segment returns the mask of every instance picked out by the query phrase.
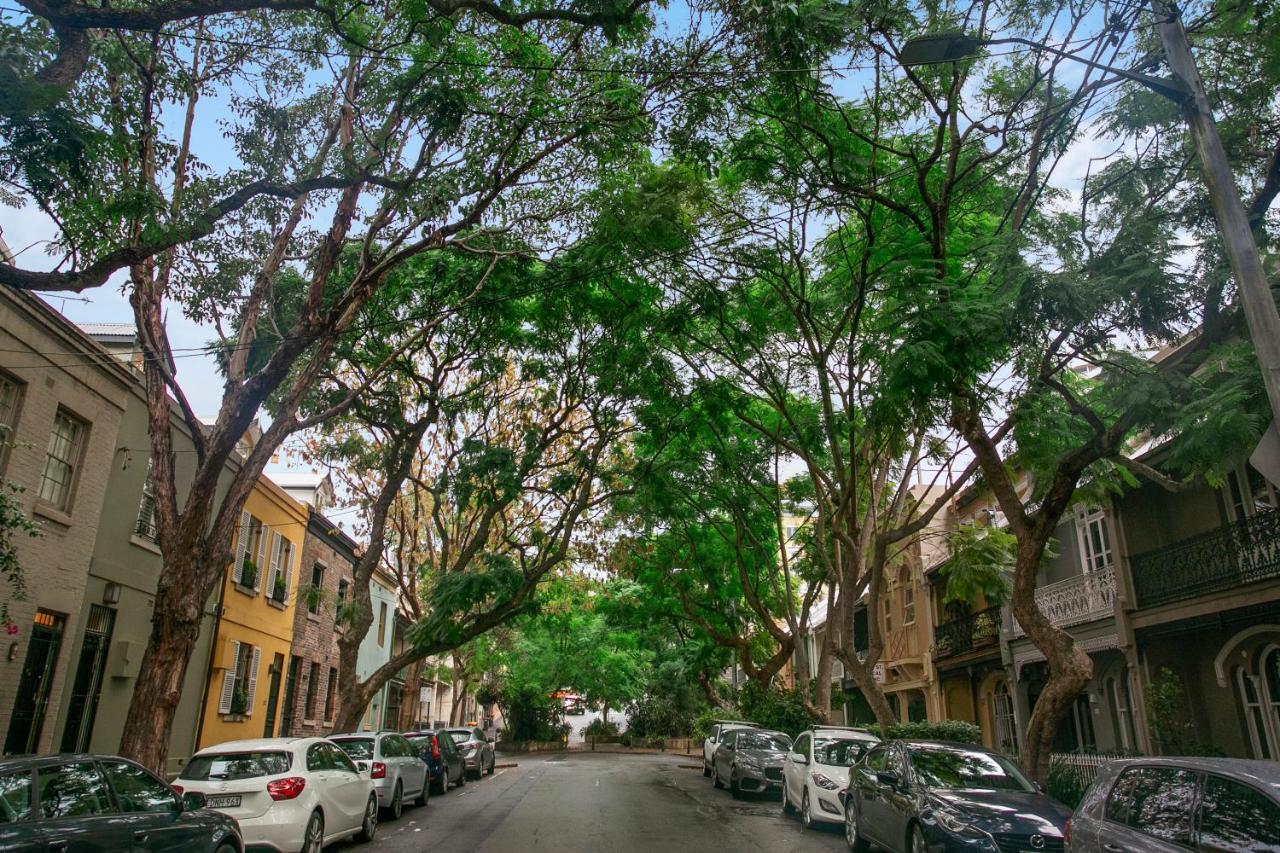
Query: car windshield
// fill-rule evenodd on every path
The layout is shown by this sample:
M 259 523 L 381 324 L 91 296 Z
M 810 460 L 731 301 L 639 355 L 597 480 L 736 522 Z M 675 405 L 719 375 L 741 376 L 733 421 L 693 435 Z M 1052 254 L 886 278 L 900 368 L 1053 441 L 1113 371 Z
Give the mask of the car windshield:
M 449 734 L 455 744 L 460 744 L 469 741 L 472 737 L 472 732 L 464 730 L 462 731 L 450 731 Z
M 741 750 L 750 750 L 787 751 L 791 746 L 792 742 L 790 738 L 782 734 L 762 733 L 753 733 L 739 735 L 737 742 L 737 748 Z
M 1034 791 L 1034 787 L 1011 762 L 999 755 L 983 751 L 952 747 L 916 745 L 908 747 L 913 770 L 924 785 L 934 788 L 1004 790 L 1027 792 Z
M 181 779 L 196 781 L 219 780 L 240 780 L 286 773 L 291 768 L 291 757 L 287 752 L 267 752 L 221 753 L 198 755 L 193 757 L 179 775 Z
M 866 751 L 870 744 L 860 740 L 848 739 L 836 739 L 816 738 L 814 752 L 816 762 L 830 766 L 849 767 L 856 763 Z
M 374 755 L 374 741 L 369 738 L 353 738 L 333 741 L 353 760 L 371 760 Z

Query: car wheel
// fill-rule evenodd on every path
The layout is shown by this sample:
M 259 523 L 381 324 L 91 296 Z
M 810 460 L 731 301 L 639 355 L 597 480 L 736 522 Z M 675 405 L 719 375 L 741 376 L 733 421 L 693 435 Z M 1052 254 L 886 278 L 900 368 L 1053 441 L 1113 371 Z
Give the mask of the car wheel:
M 707 762 L 704 757 L 703 768 L 703 776 L 709 778 L 712 776 L 711 766 Z
M 868 842 L 861 838 L 856 811 L 851 803 L 847 803 L 845 809 L 845 838 L 850 851 L 854 853 L 865 853 L 869 848 Z
M 403 810 L 403 790 L 401 782 L 397 781 L 391 803 L 388 809 L 388 813 L 391 819 L 397 820 L 402 816 Z
M 808 789 L 803 790 L 801 806 L 801 819 L 803 826 L 807 829 L 813 829 L 813 821 L 811 811 L 811 804 Z
M 359 831 L 356 836 L 356 840 L 362 843 L 371 842 L 374 838 L 378 824 L 378 807 L 376 795 L 371 795 L 367 804 L 364 817 Z
M 927 848 L 923 832 L 918 824 L 912 824 L 911 828 L 908 835 L 909 840 L 908 849 L 911 853 L 927 853 Z
M 430 787 L 429 778 L 424 776 L 419 794 L 414 800 L 415 806 L 423 807 L 427 805 L 430 793 Z
M 496 767 L 496 756 L 491 755 L 488 768 L 488 775 L 492 776 L 494 774 Z
M 324 823 L 322 814 L 318 810 L 313 812 L 306 826 L 302 847 L 302 853 L 322 853 L 324 842 Z
M 728 786 L 731 794 L 734 799 L 742 799 L 743 793 L 735 776 L 731 767 L 731 771 Z
M 458 788 L 464 787 L 466 783 L 467 779 L 467 772 L 464 764 L 462 770 L 459 775 L 458 780 L 456 784 Z
M 795 814 L 795 808 L 790 801 L 785 782 L 784 782 L 782 790 L 782 809 L 784 816 L 789 816 Z
M 718 767 L 713 764 L 712 771 L 712 782 L 714 788 L 719 789 L 723 787 L 721 780 L 718 773 Z
M 224 843 L 218 847 L 215 853 L 239 853 L 235 845 L 231 843 Z
M 441 775 L 430 780 L 430 787 L 432 795 L 442 796 L 447 793 L 448 787 L 447 768 Z

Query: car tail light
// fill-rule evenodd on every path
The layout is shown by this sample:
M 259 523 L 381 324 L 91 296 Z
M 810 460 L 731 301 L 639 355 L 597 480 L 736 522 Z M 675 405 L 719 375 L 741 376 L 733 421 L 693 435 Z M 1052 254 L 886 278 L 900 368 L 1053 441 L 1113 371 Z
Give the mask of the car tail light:
M 431 738 L 431 758 L 438 760 L 441 758 L 441 752 L 438 737 L 433 735 Z
M 182 785 L 174 784 L 170 786 L 174 792 L 179 796 L 182 796 L 184 793 L 184 788 Z
M 267 793 L 276 801 L 293 799 L 299 796 L 307 785 L 304 777 L 289 777 L 269 782 L 266 787 Z
M 1064 826 L 1063 834 L 1064 838 L 1064 843 L 1070 843 L 1071 827 L 1071 818 L 1068 818 Z
M 385 778 L 386 774 L 386 765 L 382 762 L 375 761 L 371 763 L 371 777 L 377 779 Z

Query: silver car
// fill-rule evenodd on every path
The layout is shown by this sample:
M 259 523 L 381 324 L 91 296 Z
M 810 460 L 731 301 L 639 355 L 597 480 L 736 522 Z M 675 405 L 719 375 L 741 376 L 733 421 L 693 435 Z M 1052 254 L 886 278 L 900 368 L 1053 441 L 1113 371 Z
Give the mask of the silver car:
M 1187 757 L 1153 757 L 1110 761 L 1100 770 L 1068 824 L 1068 848 L 1073 851 L 1141 850 L 1145 853 L 1177 853 L 1191 849 L 1209 851 L 1280 851 L 1280 764 L 1273 761 Z
M 354 761 L 360 770 L 367 770 L 373 780 L 379 806 L 393 819 L 401 817 L 405 798 L 412 799 L 416 805 L 426 805 L 429 795 L 428 767 L 415 747 L 401 734 L 393 732 L 370 732 L 368 733 L 334 735 L 328 739 L 336 744 Z
M 781 732 L 753 729 L 734 729 L 726 734 L 713 754 L 712 771 L 713 785 L 718 788 L 726 784 L 736 799 L 744 793 L 765 793 L 780 792 L 782 787 L 784 758 L 792 746 L 792 738 Z
M 486 774 L 493 774 L 496 762 L 496 758 L 492 741 L 478 728 L 459 727 L 446 730 L 463 756 L 466 774 L 475 780 Z

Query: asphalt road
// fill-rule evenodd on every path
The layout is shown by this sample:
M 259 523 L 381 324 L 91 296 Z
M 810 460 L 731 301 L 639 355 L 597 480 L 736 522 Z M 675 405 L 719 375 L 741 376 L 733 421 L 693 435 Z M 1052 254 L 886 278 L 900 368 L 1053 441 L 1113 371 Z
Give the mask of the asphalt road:
M 497 770 L 496 775 L 451 790 L 444 796 L 432 796 L 426 808 L 407 808 L 400 821 L 383 821 L 373 845 L 342 844 L 342 853 L 392 853 L 430 851 L 434 853 L 644 853 L 662 851 L 803 853 L 846 850 L 840 831 L 805 831 L 797 820 L 783 816 L 777 798 L 736 801 L 725 791 L 717 790 L 701 775 L 699 757 L 569 752 L 540 757 L 518 756 L 518 767 Z

